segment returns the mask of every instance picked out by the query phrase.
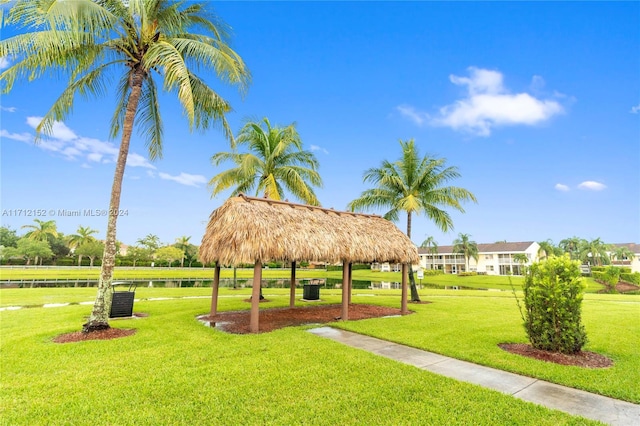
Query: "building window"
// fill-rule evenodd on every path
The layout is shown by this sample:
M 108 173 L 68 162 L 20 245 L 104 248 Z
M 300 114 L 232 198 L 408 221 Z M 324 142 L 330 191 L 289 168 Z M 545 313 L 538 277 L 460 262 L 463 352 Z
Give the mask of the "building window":
M 487 272 L 493 272 L 494 270 L 494 266 L 492 265 L 487 265 L 486 268 Z
M 491 260 L 493 259 L 493 255 L 491 254 L 485 254 L 485 260 Z

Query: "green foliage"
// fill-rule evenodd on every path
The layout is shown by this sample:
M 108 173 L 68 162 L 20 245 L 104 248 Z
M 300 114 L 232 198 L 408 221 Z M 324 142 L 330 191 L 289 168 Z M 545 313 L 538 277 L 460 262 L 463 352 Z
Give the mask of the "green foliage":
M 352 264 L 351 269 L 352 271 L 361 270 L 371 270 L 371 265 L 369 264 Z M 342 271 L 343 269 L 342 265 L 327 265 L 326 271 Z
M 619 282 L 620 276 L 620 272 L 621 274 L 620 268 L 613 266 L 608 266 L 605 270 L 603 274 L 605 282 L 610 285 L 614 285 L 614 286 Z
M 550 257 L 545 261 L 532 264 L 525 278 L 524 289 L 524 303 L 525 307 L 524 324 L 529 340 L 534 347 L 543 350 L 566 353 L 578 353 L 587 342 L 586 332 L 581 322 L 581 308 L 583 287 L 580 270 L 580 262 L 570 260 L 569 255 L 559 257 Z
M 475 272 L 461 272 L 457 274 L 458 276 L 462 277 L 473 276 L 477 276 L 478 274 L 478 273 L 474 271 Z
M 620 276 L 620 280 L 638 285 L 640 285 L 640 272 L 636 272 L 634 273 L 621 273 Z
M 174 261 L 184 259 L 184 251 L 176 247 L 172 246 L 166 246 L 160 248 L 156 250 L 155 255 L 156 259 L 162 262 L 166 262 L 170 266 Z
M 302 141 L 294 123 L 285 127 L 273 126 L 265 116 L 260 122 L 248 121 L 242 128 L 237 137 L 237 146 L 244 147 L 250 152 L 218 152 L 211 159 L 215 167 L 228 160 L 236 165 L 213 177 L 209 183 L 214 196 L 227 189 L 234 188 L 232 194 L 247 193 L 255 191 L 255 195 L 261 195 L 277 200 L 285 198 L 285 189 L 292 195 L 305 203 L 312 205 L 320 205 L 313 187 L 322 187 L 322 180 L 318 171 L 319 163 L 312 151 L 304 151 Z
M 104 252 L 104 243 L 94 239 L 95 240 L 87 240 L 80 245 L 76 248 L 75 253 L 79 256 L 88 257 L 90 260 L 90 266 L 94 266 L 95 258 L 101 258 Z
M 606 268 L 605 266 L 592 266 L 591 269 L 592 273 L 595 272 L 604 272 Z
M 26 259 L 26 264 L 29 265 L 32 259 L 38 260 L 39 259 L 47 259 L 52 257 L 53 253 L 47 241 L 34 239 L 27 237 L 23 237 L 17 241 L 17 247 L 7 247 L 2 250 L 2 258 L 22 258 Z
M 4 226 L 0 227 L 0 246 L 7 247 L 16 247 L 17 245 L 18 237 L 15 230 Z

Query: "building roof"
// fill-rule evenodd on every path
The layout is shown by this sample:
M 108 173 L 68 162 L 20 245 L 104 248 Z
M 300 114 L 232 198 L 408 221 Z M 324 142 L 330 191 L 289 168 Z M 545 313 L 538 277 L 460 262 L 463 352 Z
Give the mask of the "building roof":
M 212 213 L 200 249 L 200 256 L 203 262 L 218 262 L 223 265 L 232 265 L 280 260 L 299 261 L 356 262 L 383 262 L 418 263 L 418 249 L 406 235 L 391 222 L 379 216 L 349 212 L 262 198 L 254 198 L 241 194 L 228 200 Z
M 506 242 L 477 244 L 478 253 L 517 253 L 526 251 L 535 242 L 530 241 L 528 242 Z M 438 246 L 438 254 L 453 254 L 453 245 L 449 245 L 447 246 Z M 429 250 L 425 248 L 419 248 L 418 250 L 419 254 L 430 254 Z
M 628 248 L 632 253 L 636 254 L 640 254 L 640 244 L 632 243 L 615 243 L 610 245 L 615 249 L 615 248 L 624 247 Z

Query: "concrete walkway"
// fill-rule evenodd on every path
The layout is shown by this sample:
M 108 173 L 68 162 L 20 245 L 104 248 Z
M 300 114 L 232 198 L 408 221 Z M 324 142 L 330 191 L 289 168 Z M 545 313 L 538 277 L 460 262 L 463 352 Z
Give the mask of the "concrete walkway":
M 467 362 L 379 339 L 329 327 L 320 327 L 309 330 L 313 334 L 339 342 L 352 347 L 361 349 L 444 376 L 490 388 L 539 405 L 613 425 L 640 426 L 640 405 L 614 399 L 520 375 Z

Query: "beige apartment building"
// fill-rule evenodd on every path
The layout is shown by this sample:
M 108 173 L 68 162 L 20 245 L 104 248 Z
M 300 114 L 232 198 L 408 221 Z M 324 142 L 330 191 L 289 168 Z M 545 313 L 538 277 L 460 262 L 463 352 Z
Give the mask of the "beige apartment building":
M 491 275 L 522 275 L 523 267 L 537 261 L 540 247 L 538 243 L 530 241 L 531 242 L 503 242 L 488 244 L 477 244 L 478 252 L 477 260 L 472 257 L 469 260 L 469 272 Z M 420 267 L 426 270 L 430 269 L 441 270 L 446 274 L 454 274 L 466 272 L 466 261 L 464 255 L 452 252 L 454 246 L 438 246 L 437 253 L 433 253 L 428 249 L 419 247 Z M 516 261 L 516 254 L 525 254 L 528 261 L 523 263 Z

